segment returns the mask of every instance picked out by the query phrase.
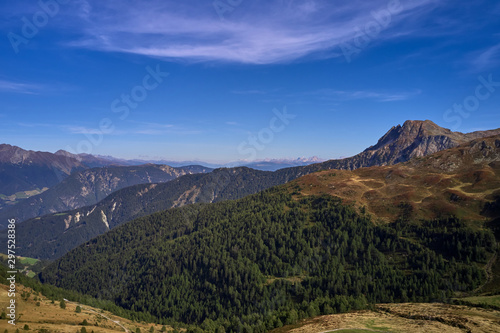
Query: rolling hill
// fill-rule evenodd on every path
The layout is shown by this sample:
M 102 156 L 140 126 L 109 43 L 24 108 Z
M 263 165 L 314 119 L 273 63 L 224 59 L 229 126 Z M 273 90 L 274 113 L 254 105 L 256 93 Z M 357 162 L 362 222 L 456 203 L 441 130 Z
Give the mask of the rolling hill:
M 497 319 L 499 314 L 498 310 L 487 309 L 437 303 L 405 303 L 403 304 L 379 304 L 371 310 L 359 311 L 354 311 L 350 313 L 327 315 L 303 320 L 296 324 L 282 327 L 271 331 L 271 333 L 307 333 L 328 332 L 351 333 L 384 332 L 440 333 L 485 332 L 500 332 L 500 324 Z
M 465 219 L 482 221 L 489 220 L 493 215 L 484 207 L 500 198 L 500 135 L 478 139 L 457 147 L 435 153 L 423 158 L 417 158 L 397 165 L 357 169 L 353 171 L 339 170 L 331 170 L 314 173 L 303 177 L 294 182 L 293 191 L 299 191 L 304 195 L 316 195 L 327 194 L 342 198 L 347 203 L 353 203 L 359 207 L 366 207 L 368 212 L 385 222 L 392 222 L 399 218 L 414 219 L 430 219 L 454 216 Z

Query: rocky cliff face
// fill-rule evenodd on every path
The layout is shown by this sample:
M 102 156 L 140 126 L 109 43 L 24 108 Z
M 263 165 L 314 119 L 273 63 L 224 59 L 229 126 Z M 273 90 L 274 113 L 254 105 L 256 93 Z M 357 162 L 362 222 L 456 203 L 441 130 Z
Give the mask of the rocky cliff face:
M 460 132 L 453 132 L 447 129 L 441 127 L 429 120 L 423 121 L 406 121 L 403 125 L 394 127 L 383 136 L 376 145 L 365 150 L 363 153 L 367 153 L 373 156 L 383 156 L 385 160 L 385 164 L 393 164 L 405 161 L 415 157 L 422 157 L 428 155 L 447 149 L 452 148 L 475 139 L 493 135 L 500 134 L 500 129 L 488 131 L 481 131 L 464 134 Z
M 500 135 L 496 135 L 488 137 L 476 139 L 451 149 L 442 151 L 424 159 L 416 158 L 404 164 L 419 169 L 427 168 L 426 169 L 436 170 L 450 173 L 464 170 L 475 165 L 487 164 L 493 168 L 498 168 L 500 164 Z
M 458 132 L 453 132 L 447 129 L 441 127 L 429 120 L 423 121 L 406 121 L 403 125 L 399 125 L 391 128 L 375 145 L 368 148 L 359 154 L 352 157 L 340 160 L 334 160 L 328 161 L 322 164 L 326 169 L 340 169 L 353 170 L 362 167 L 390 165 L 407 161 L 413 158 L 426 156 L 443 150 L 452 148 L 475 139 L 500 134 L 500 129 L 485 131 L 479 131 L 465 134 Z

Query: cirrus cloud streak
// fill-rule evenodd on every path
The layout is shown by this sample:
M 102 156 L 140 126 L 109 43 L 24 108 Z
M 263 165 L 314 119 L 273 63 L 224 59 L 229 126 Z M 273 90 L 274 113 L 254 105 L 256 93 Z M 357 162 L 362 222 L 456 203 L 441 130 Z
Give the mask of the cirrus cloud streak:
M 69 45 L 105 51 L 129 53 L 170 60 L 205 61 L 219 61 L 252 64 L 268 64 L 290 62 L 310 56 L 326 58 L 341 56 L 340 43 L 353 38 L 357 29 L 362 28 L 368 20 L 374 21 L 372 14 L 386 9 L 388 4 L 396 0 L 356 1 L 347 4 L 340 1 L 314 0 L 302 1 L 285 0 L 277 1 L 245 1 L 231 12 L 226 20 L 221 20 L 210 2 L 198 2 L 199 6 L 173 1 L 150 0 L 146 4 L 129 1 L 109 1 L 103 2 L 79 0 L 78 4 L 84 8 L 85 16 L 74 20 L 83 34 L 82 38 L 73 42 Z M 400 1 L 401 12 L 391 18 L 391 25 L 377 37 L 381 40 L 400 37 L 415 30 L 414 22 L 409 26 L 404 25 L 404 21 L 418 22 L 418 18 L 434 8 L 441 1 L 417 0 L 415 1 Z

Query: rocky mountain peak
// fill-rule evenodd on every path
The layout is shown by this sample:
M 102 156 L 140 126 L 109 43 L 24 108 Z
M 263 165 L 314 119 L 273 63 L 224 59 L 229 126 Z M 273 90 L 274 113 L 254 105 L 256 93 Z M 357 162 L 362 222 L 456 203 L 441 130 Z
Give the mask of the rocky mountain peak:
M 352 158 L 351 168 L 375 165 L 389 165 L 401 162 L 407 161 L 412 158 L 425 156 L 443 150 L 455 147 L 474 139 L 500 134 L 500 129 L 485 131 L 479 131 L 465 134 L 460 132 L 454 132 L 448 129 L 441 127 L 429 120 L 407 120 L 401 125 L 394 126 L 383 136 L 379 140 L 376 145 L 370 147 L 361 153 Z

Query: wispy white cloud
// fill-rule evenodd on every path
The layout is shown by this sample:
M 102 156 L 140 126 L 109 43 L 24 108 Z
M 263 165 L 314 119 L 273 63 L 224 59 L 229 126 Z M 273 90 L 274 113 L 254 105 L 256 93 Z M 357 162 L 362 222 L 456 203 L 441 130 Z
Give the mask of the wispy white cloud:
M 500 64 L 500 43 L 483 50 L 479 51 L 472 54 L 472 63 L 474 68 L 479 71 L 489 69 Z
M 356 91 L 349 91 L 330 89 L 322 89 L 317 91 L 309 92 L 305 93 L 305 95 L 316 96 L 323 99 L 334 101 L 339 101 L 362 100 L 367 99 L 376 101 L 381 102 L 390 102 L 407 100 L 420 94 L 422 92 L 418 90 L 406 92 L 382 92 L 362 90 Z
M 239 91 L 234 91 L 230 92 L 233 94 L 242 95 L 262 95 L 267 93 L 266 91 L 260 90 L 241 90 Z
M 54 126 L 70 134 L 97 135 L 112 135 L 116 136 L 139 135 L 155 136 L 170 135 L 194 135 L 203 133 L 203 131 L 195 129 L 190 129 L 172 125 L 170 124 L 160 124 L 141 122 L 136 122 L 138 125 L 132 127 L 117 129 L 103 133 L 99 128 L 95 128 L 83 126 L 67 125 L 59 125 L 41 124 L 44 126 Z M 18 124 L 22 126 L 34 127 L 39 125 L 38 124 Z
M 201 134 L 204 132 L 202 130 L 191 128 L 187 128 L 183 126 L 165 123 L 156 123 L 140 121 L 131 120 L 127 122 L 133 125 L 128 129 L 127 134 L 140 135 L 156 136 L 169 135 L 194 135 Z
M 368 1 L 355 0 L 350 2 L 326 0 L 288 1 L 244 1 L 230 13 L 228 18 L 222 21 L 210 2 L 189 2 L 151 0 L 146 3 L 138 3 L 130 0 L 118 1 L 79 0 L 77 4 L 79 20 L 74 20 L 85 37 L 73 42 L 69 45 L 105 51 L 130 53 L 172 60 L 208 61 L 225 61 L 256 64 L 265 64 L 287 62 L 313 55 L 320 57 L 333 57 L 342 55 L 338 44 L 355 36 L 357 28 L 365 26 L 366 22 L 374 20 L 372 12 L 387 10 L 388 4 L 395 1 L 384 0 Z M 401 11 L 391 17 L 391 22 L 387 30 L 382 32 L 377 38 L 382 40 L 410 34 L 417 30 L 418 19 L 441 0 L 415 0 L 413 1 L 401 1 Z M 84 20 L 80 19 L 84 11 Z M 412 21 L 411 26 L 405 23 Z
M 138 130 L 132 131 L 133 134 L 148 135 L 162 135 L 166 134 L 165 131 L 163 131 L 155 129 L 141 129 L 143 130 Z
M 101 133 L 103 132 L 96 128 L 90 128 L 82 126 L 74 126 L 68 125 L 65 125 L 61 126 L 63 129 L 72 134 L 87 134 L 91 135 L 96 134 L 103 134 Z
M 17 125 L 23 127 L 35 128 L 36 127 L 54 127 L 58 126 L 58 125 L 47 123 L 27 123 L 22 122 L 17 124 Z
M 168 129 L 163 130 L 159 129 L 153 129 L 149 128 L 151 129 L 139 129 L 131 131 L 131 134 L 148 135 L 158 136 L 165 135 L 196 135 L 201 134 L 204 132 L 200 130 L 186 129 Z
M 156 123 L 140 121 L 130 120 L 127 122 L 134 124 L 145 127 L 149 128 L 160 129 L 172 128 L 176 126 L 172 124 Z
M 24 83 L 7 80 L 1 80 L 0 78 L 0 92 L 4 92 L 22 94 L 28 94 L 35 95 L 39 93 L 40 91 L 44 89 L 43 85 L 28 83 Z

